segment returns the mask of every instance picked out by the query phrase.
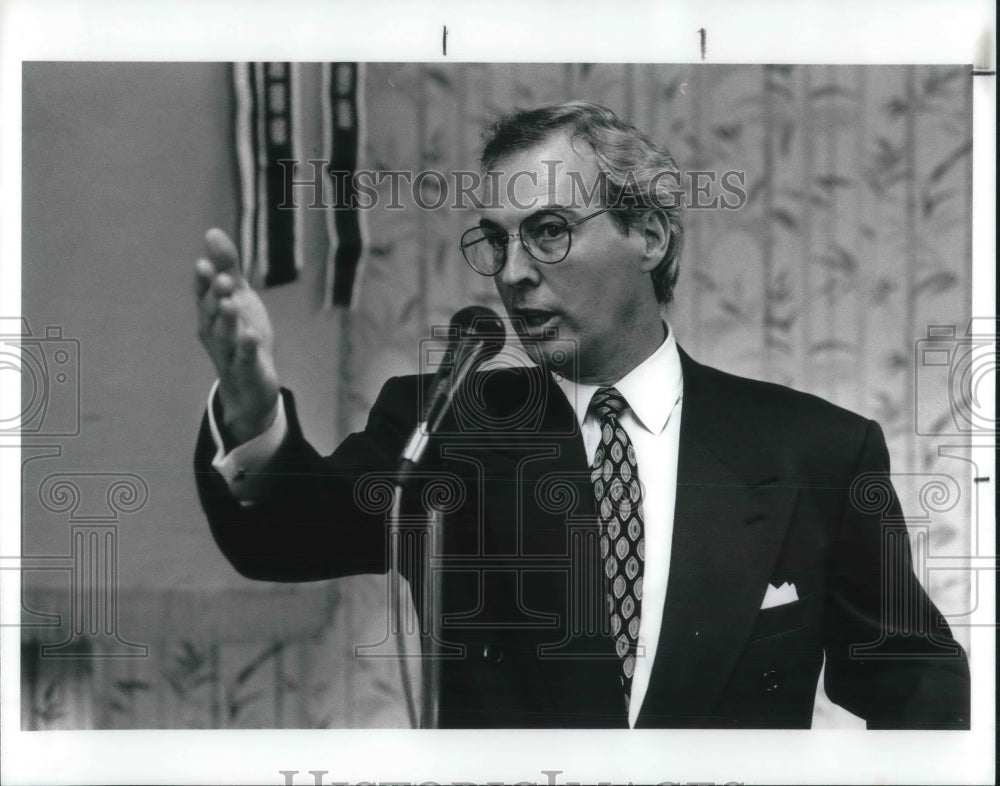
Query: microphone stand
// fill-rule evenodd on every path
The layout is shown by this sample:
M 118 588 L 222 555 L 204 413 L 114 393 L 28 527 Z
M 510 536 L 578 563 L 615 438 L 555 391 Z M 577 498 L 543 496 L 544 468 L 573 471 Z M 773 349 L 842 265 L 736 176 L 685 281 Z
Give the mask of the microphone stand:
M 443 566 L 434 564 L 443 554 L 443 516 L 439 510 L 432 510 L 428 522 L 429 536 L 426 540 L 428 551 L 426 569 L 422 575 L 422 594 L 425 613 L 429 615 L 429 624 L 423 627 L 430 635 L 425 635 L 422 644 L 422 658 L 421 729 L 439 729 L 442 654 L 440 645 L 443 608 L 442 598 Z
M 395 485 L 390 516 L 389 549 L 390 589 L 392 596 L 390 623 L 390 630 L 396 636 L 397 655 L 400 666 L 400 677 L 410 728 L 418 728 L 418 722 L 405 645 L 401 608 L 402 603 L 401 592 L 402 567 L 400 558 L 401 548 L 401 535 L 399 524 L 402 502 L 403 484 L 401 480 Z
M 423 570 L 419 572 L 424 623 L 421 627 L 421 713 L 418 721 L 401 629 L 401 601 L 398 577 L 402 575 L 400 522 L 403 488 L 407 479 L 420 463 L 431 436 L 437 432 L 457 393 L 469 375 L 483 362 L 496 355 L 503 346 L 505 331 L 497 316 L 487 308 L 472 306 L 457 313 L 451 322 L 456 338 L 450 347 L 451 361 L 446 374 L 439 371 L 432 390 L 430 405 L 403 449 L 397 470 L 390 524 L 390 570 L 397 574 L 391 619 L 397 630 L 397 644 L 401 667 L 401 680 L 411 727 L 438 728 L 440 720 L 442 613 L 443 564 L 434 565 L 442 561 L 444 553 L 443 516 L 440 511 L 430 510 L 427 536 L 421 539 L 418 558 L 423 560 Z
M 395 631 L 402 689 L 411 728 L 439 729 L 441 674 L 441 641 L 443 569 L 433 563 L 443 555 L 443 516 L 440 511 L 432 510 L 429 515 L 427 536 L 419 540 L 421 554 L 417 557 L 424 559 L 424 568 L 420 573 L 421 593 L 424 623 L 421 627 L 421 705 L 418 719 L 403 633 L 401 579 L 403 574 L 401 561 L 402 539 L 400 529 L 403 483 L 399 481 L 395 486 L 390 521 L 390 564 L 393 601 L 391 607 L 391 630 Z

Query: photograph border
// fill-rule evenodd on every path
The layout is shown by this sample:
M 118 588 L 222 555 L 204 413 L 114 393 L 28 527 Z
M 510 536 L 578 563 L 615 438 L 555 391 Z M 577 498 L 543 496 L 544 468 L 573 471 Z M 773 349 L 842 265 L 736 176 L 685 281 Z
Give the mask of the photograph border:
M 973 316 L 995 314 L 995 10 L 990 2 L 924 3 L 640 2 L 558 4 L 520 1 L 478 10 L 455 3 L 366 3 L 347 10 L 316 2 L 204 3 L 35 2 L 20 0 L 0 5 L 0 116 L 3 120 L 0 166 L 3 211 L 0 223 L 0 315 L 20 314 L 21 63 L 31 60 L 277 60 L 597 62 L 968 63 L 972 65 L 974 119 Z M 15 555 L 20 554 L 20 445 L 0 442 L 0 604 L 4 627 L 0 628 L 0 779 L 4 783 L 314 783 L 458 782 L 533 783 L 608 782 L 972 783 L 994 778 L 995 710 L 995 570 L 982 571 L 970 647 L 973 691 L 971 732 L 738 731 L 648 730 L 524 731 L 252 730 L 22 732 L 19 713 L 20 576 Z M 996 554 L 993 497 L 995 487 L 994 446 L 983 445 L 976 463 L 992 480 L 980 486 L 980 553 Z M 17 397 L 20 391 L 7 385 L 0 394 Z M 560 34 L 549 40 L 555 22 Z

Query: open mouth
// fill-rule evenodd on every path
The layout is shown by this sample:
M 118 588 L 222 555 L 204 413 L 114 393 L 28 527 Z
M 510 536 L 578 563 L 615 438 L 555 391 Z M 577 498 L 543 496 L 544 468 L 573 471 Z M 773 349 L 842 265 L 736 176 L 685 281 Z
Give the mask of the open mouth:
M 529 332 L 533 333 L 541 329 L 554 323 L 558 316 L 555 312 L 538 309 L 517 309 L 514 313 L 523 323 Z

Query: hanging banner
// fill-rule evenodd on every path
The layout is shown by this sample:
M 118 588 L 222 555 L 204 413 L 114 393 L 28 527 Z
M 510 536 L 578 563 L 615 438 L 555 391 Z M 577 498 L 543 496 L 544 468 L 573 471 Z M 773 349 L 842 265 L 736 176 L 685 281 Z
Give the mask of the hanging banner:
M 232 66 L 235 98 L 235 137 L 240 179 L 240 218 L 239 241 L 244 275 L 253 283 L 270 287 L 296 280 L 302 265 L 301 241 L 302 233 L 300 211 L 285 206 L 285 167 L 299 160 L 296 63 L 237 63 Z
M 328 255 L 326 269 L 326 288 L 324 301 L 327 306 L 349 306 L 356 300 L 355 295 L 360 278 L 360 268 L 364 247 L 364 217 L 356 205 L 357 195 L 354 178 L 358 168 L 363 132 L 363 104 L 361 92 L 361 66 L 356 63 L 324 63 L 323 80 L 323 114 L 324 157 L 328 162 L 335 208 L 327 210 Z

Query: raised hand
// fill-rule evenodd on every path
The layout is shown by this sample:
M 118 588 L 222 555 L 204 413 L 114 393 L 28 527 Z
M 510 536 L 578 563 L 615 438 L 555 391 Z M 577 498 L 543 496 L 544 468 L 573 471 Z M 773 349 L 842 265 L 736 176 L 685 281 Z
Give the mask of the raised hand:
M 224 231 L 213 227 L 205 235 L 206 258 L 198 259 L 195 266 L 195 288 L 198 304 L 199 338 L 215 365 L 220 381 L 218 392 L 223 409 L 223 423 L 229 437 L 238 444 L 261 434 L 272 422 L 280 387 L 274 363 L 273 330 L 263 301 L 242 275 L 235 245 Z

